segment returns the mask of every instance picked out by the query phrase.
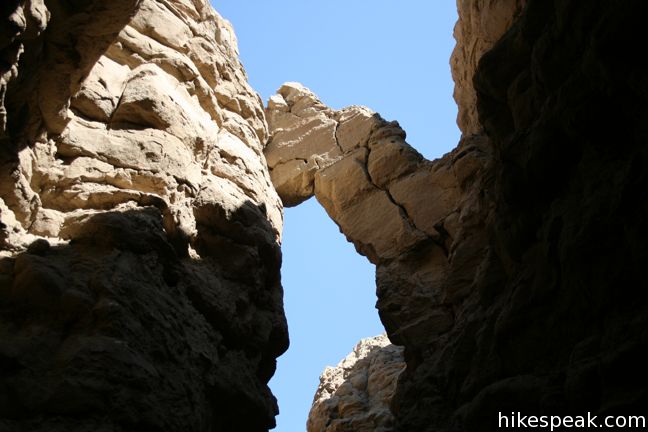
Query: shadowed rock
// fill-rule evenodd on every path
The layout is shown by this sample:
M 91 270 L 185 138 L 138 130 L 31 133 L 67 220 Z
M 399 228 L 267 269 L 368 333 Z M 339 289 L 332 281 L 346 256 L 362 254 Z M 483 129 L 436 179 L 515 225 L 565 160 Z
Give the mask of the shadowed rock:
M 314 195 L 360 253 L 377 265 L 377 307 L 391 341 L 404 347 L 405 369 L 390 400 L 394 423 L 384 408 L 391 390 L 370 404 L 371 392 L 350 366 L 325 376 L 311 427 L 371 427 L 411 432 L 496 430 L 498 411 L 546 415 L 638 415 L 648 406 L 646 384 L 648 310 L 642 272 L 648 253 L 646 242 L 647 137 L 647 78 L 640 60 L 642 19 L 647 13 L 644 0 L 576 2 L 470 0 L 458 2 L 457 46 L 452 59 L 462 138 L 455 151 L 428 162 L 407 144 L 401 127 L 360 106 L 336 111 L 324 106 L 311 91 L 295 83 L 284 85 L 264 109 L 240 65 L 233 29 L 203 0 L 120 0 L 114 1 L 8 0 L 0 8 L 0 431 L 267 431 L 278 409 L 267 385 L 278 357 L 288 346 L 279 273 L 283 203 L 293 206 Z
M 266 384 L 275 371 L 275 360 L 288 346 L 280 283 L 282 207 L 270 181 L 262 150 L 268 137 L 260 98 L 247 84 L 231 26 L 204 1 L 121 0 L 110 2 L 68 2 L 27 0 L 3 7 L 0 47 L 3 59 L 0 100 L 0 209 L 2 246 L 0 272 L 0 431 L 265 431 L 272 427 L 278 406 Z
M 519 412 L 537 415 L 565 415 L 587 411 L 600 416 L 640 412 L 646 404 L 646 327 L 648 311 L 641 268 L 648 254 L 644 221 L 648 210 L 639 197 L 648 186 L 645 173 L 647 136 L 643 121 L 647 107 L 646 77 L 634 52 L 638 41 L 632 36 L 645 9 L 645 3 L 601 1 L 586 9 L 571 1 L 558 4 L 538 0 L 495 2 L 458 2 L 460 18 L 455 31 L 458 43 L 452 59 L 462 138 L 457 148 L 436 161 L 424 161 L 403 141 L 404 133 L 365 108 L 352 107 L 336 112 L 324 106 L 311 91 L 295 84 L 285 84 L 266 108 L 272 139 L 266 150 L 273 181 L 287 206 L 314 195 L 358 251 L 375 263 L 379 314 L 392 342 L 405 346 L 406 369 L 399 380 L 392 404 L 398 431 L 497 430 L 498 412 Z

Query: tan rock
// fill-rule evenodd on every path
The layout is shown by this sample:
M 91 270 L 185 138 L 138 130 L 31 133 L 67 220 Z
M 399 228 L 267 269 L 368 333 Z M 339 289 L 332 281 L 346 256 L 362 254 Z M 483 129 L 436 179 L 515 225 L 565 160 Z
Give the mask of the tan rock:
M 488 139 L 478 135 L 464 137 L 457 148 L 437 161 L 427 161 L 405 141 L 405 133 L 396 122 L 387 122 L 366 107 L 350 107 L 337 112 L 326 108 L 311 91 L 291 82 L 282 88 L 271 99 L 266 110 L 272 142 L 265 150 L 272 169 L 271 176 L 285 205 L 294 205 L 314 195 L 357 251 L 376 264 L 377 309 L 391 339 L 414 353 L 414 358 L 427 350 L 428 345 L 442 340 L 463 325 L 462 317 L 456 316 L 456 306 L 472 293 L 473 283 L 483 264 L 487 241 L 481 225 L 491 209 L 483 202 L 484 173 L 492 162 Z M 316 399 L 309 421 L 309 431 L 358 431 L 391 430 L 391 416 L 386 409 L 390 401 L 369 402 L 354 389 L 363 386 L 363 374 L 338 379 L 333 369 L 324 373 L 318 395 L 327 394 L 321 402 Z M 367 421 L 366 414 L 375 402 L 386 414 Z M 334 137 L 320 133 L 324 121 L 334 121 Z M 317 164 L 319 155 L 337 151 L 338 157 Z M 415 376 L 418 363 L 414 362 L 412 371 L 406 371 L 405 376 Z M 418 384 L 403 387 L 403 393 Z
M 337 143 L 337 132 L 338 122 L 334 119 L 332 111 L 325 107 L 311 91 L 297 83 L 286 83 L 278 93 L 270 98 L 267 114 L 274 133 L 264 151 L 271 173 L 272 181 L 286 206 L 296 205 L 313 195 L 315 176 L 317 171 L 330 165 L 341 158 L 342 152 Z
M 373 130 L 381 126 L 383 122 L 381 118 L 372 111 L 365 107 L 358 106 L 342 109 L 336 116 L 339 125 L 336 132 L 336 137 L 339 145 L 343 152 L 348 152 L 359 147 L 367 147 L 369 138 L 371 137 Z
M 389 406 L 399 375 L 405 367 L 402 348 L 392 345 L 386 335 L 382 335 L 361 340 L 354 348 L 352 352 L 335 367 L 327 367 L 320 377 L 320 381 L 309 416 L 307 426 L 307 432 L 386 432 L 394 430 L 394 422 Z
M 389 187 L 390 194 L 405 210 L 415 226 L 429 235 L 434 237 L 438 232 L 435 226 L 442 222 L 447 216 L 456 210 L 460 193 L 455 176 L 447 166 L 426 164 L 416 171 L 393 182 Z
M 163 430 L 167 431 L 216 430 L 267 431 L 274 423 L 277 406 L 266 384 L 274 372 L 275 358 L 288 347 L 279 273 L 282 205 L 273 187 L 263 152 L 268 136 L 261 98 L 250 87 L 240 63 L 233 29 L 203 0 L 142 0 L 90 1 L 48 10 L 42 1 L 23 0 L 10 17 L 1 16 L 0 52 L 12 65 L 0 78 L 0 329 L 0 363 L 25 365 L 5 370 L 0 391 L 0 430 Z M 4 413 L 30 411 L 30 416 L 4 418 Z M 7 137 L 5 123 L 15 125 Z M 20 394 L 11 402 L 5 395 Z
M 422 156 L 414 149 L 407 144 L 401 137 L 391 137 L 390 138 L 378 140 L 371 148 L 367 161 L 367 171 L 369 175 L 378 187 L 383 188 L 397 179 L 406 175 L 416 170 L 423 160 Z
M 314 195 L 360 252 L 374 262 L 390 259 L 426 240 L 427 236 L 409 218 L 404 207 L 391 194 L 390 187 L 400 178 L 416 170 L 422 162 L 422 157 L 404 141 L 405 134 L 396 122 L 387 122 L 367 107 L 353 106 L 337 112 L 324 106 L 314 93 L 297 83 L 286 83 L 270 100 L 266 112 L 271 133 L 271 140 L 265 151 L 274 184 L 285 205 L 295 205 Z
M 459 18 L 454 29 L 454 36 L 456 43 L 450 60 L 453 80 L 455 84 L 454 93 L 454 98 L 458 106 L 457 124 L 463 135 L 467 136 L 479 133 L 483 131 L 477 115 L 477 98 L 473 83 L 473 78 L 477 68 L 478 62 L 484 53 L 488 51 L 506 31 L 520 13 L 527 0 L 457 0 L 457 6 Z
M 462 138 L 457 148 L 437 161 L 425 161 L 407 144 L 401 127 L 360 106 L 334 111 L 323 105 L 311 91 L 294 82 L 283 86 L 264 111 L 237 58 L 237 42 L 230 24 L 213 12 L 205 0 L 126 0 L 71 2 L 12 0 L 0 7 L 0 317 L 0 430 L 41 432 L 149 430 L 262 432 L 272 427 L 276 404 L 266 384 L 288 342 L 280 282 L 282 205 L 271 184 L 272 179 L 286 205 L 294 205 L 314 194 L 360 252 L 377 264 L 377 308 L 391 340 L 406 347 L 408 367 L 393 383 L 402 366 L 383 368 L 399 349 L 370 343 L 324 375 L 311 415 L 310 428 L 332 431 L 394 430 L 415 431 L 484 431 L 495 407 L 551 414 L 559 404 L 598 412 L 645 409 L 646 323 L 643 267 L 646 212 L 639 195 L 646 189 L 645 72 L 631 49 L 643 16 L 638 2 L 592 2 L 587 9 L 575 2 L 466 0 L 458 2 L 457 46 L 452 61 Z M 271 178 L 263 152 L 272 162 Z

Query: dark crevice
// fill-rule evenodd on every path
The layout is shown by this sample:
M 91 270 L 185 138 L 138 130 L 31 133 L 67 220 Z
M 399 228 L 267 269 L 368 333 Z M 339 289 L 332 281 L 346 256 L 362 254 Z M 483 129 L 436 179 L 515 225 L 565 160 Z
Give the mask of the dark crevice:
M 419 230 L 418 229 L 406 210 L 403 205 L 399 204 L 394 198 L 388 188 L 383 188 L 377 185 L 372 177 L 368 167 L 368 161 L 371 151 L 368 147 L 363 162 L 363 169 L 366 175 L 367 180 L 370 182 L 373 187 L 379 190 L 384 192 L 389 200 L 393 204 L 398 207 L 402 215 L 415 230 Z
M 277 162 L 276 164 L 271 167 L 269 167 L 270 171 L 271 171 L 277 167 L 291 162 L 295 160 L 305 162 L 303 163 L 308 164 L 308 159 L 304 158 L 295 157 L 295 158 L 287 160 Z
M 335 121 L 335 126 L 334 133 L 335 143 L 340 152 L 341 155 L 344 155 L 345 153 L 339 142 L 338 134 L 338 130 L 340 125 L 340 122 L 336 120 Z

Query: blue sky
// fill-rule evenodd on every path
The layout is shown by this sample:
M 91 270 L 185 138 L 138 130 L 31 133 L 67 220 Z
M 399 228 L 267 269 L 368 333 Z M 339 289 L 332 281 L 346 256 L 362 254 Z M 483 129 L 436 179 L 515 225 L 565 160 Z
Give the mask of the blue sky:
M 457 108 L 453 101 L 449 59 L 454 43 L 452 31 L 456 18 L 455 1 L 405 0 L 398 2 L 383 0 L 213 0 L 212 4 L 220 14 L 232 22 L 238 38 L 240 54 L 251 84 L 265 100 L 285 81 L 298 81 L 310 88 L 328 105 L 337 109 L 350 105 L 366 105 L 388 120 L 397 120 L 408 133 L 407 141 L 429 159 L 437 158 L 457 145 L 459 134 L 455 124 Z M 336 365 L 361 338 L 376 335 L 383 331 L 375 307 L 374 267 L 364 258 L 358 255 L 315 200 L 311 199 L 295 208 L 286 209 L 284 233 L 282 278 L 291 343 L 290 350 L 278 360 L 278 370 L 270 385 L 278 399 L 281 412 L 277 419 L 277 432 L 305 432 L 305 423 L 320 374 L 326 365 Z

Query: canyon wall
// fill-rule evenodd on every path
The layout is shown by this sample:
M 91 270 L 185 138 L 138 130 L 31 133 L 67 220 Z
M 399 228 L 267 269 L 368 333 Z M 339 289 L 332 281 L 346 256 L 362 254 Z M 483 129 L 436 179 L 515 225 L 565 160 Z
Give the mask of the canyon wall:
M 648 105 L 645 74 L 634 52 L 639 41 L 633 36 L 646 7 L 644 2 L 594 2 L 586 9 L 576 1 L 556 2 L 529 0 L 525 2 L 459 1 L 460 19 L 455 30 L 457 45 L 452 60 L 462 138 L 457 148 L 436 161 L 425 161 L 406 142 L 399 126 L 360 106 L 335 111 L 324 106 L 310 90 L 293 83 L 285 84 L 269 102 L 267 116 L 272 136 L 266 154 L 273 181 L 286 205 L 295 205 L 314 194 L 357 250 L 377 266 L 377 308 L 391 341 L 405 347 L 406 370 L 400 377 L 391 405 L 399 431 L 497 430 L 499 412 L 527 415 L 641 415 L 648 404 L 646 378 L 648 306 L 641 272 L 647 251 L 645 220 L 648 212 L 641 193 L 648 187 L 645 116 Z M 335 412 L 330 419 L 331 424 L 342 421 Z
M 458 109 L 457 124 L 463 135 L 466 136 L 483 133 L 483 127 L 478 117 L 477 106 L 477 94 L 473 83 L 473 79 L 480 59 L 502 36 L 511 26 L 513 22 L 519 15 L 527 0 L 457 0 L 458 21 L 455 25 L 454 36 L 456 43 L 450 59 L 452 77 L 455 84 L 454 91 L 454 96 Z
M 488 229 L 500 270 L 493 273 L 498 284 L 481 294 L 482 310 L 490 311 L 481 325 L 483 338 L 474 338 L 479 351 L 473 360 L 474 369 L 481 363 L 481 378 L 463 399 L 466 424 L 476 430 L 478 422 L 496 408 L 516 408 L 525 412 L 558 413 L 591 412 L 599 416 L 644 413 L 648 405 L 647 344 L 648 306 L 641 264 L 648 257 L 647 232 L 644 222 L 648 209 L 641 197 L 648 186 L 648 137 L 645 120 L 648 108 L 647 76 L 641 60 L 631 54 L 643 41 L 635 32 L 648 8 L 644 1 L 597 1 L 585 7 L 578 1 L 546 2 L 530 0 L 517 22 L 481 60 L 475 76 L 479 117 L 496 155 L 492 186 L 496 215 Z M 489 372 L 482 365 L 492 365 Z
M 277 405 L 266 384 L 288 342 L 280 282 L 282 206 L 297 204 L 314 195 L 360 253 L 376 265 L 377 306 L 390 340 L 404 348 L 405 366 L 390 401 L 393 418 L 383 411 L 390 394 L 364 387 L 366 356 L 357 354 L 358 375 L 345 363 L 322 382 L 310 426 L 313 431 L 348 424 L 380 430 L 419 431 L 496 430 L 499 411 L 533 414 L 642 414 L 647 402 L 646 378 L 648 309 L 641 267 L 648 256 L 646 191 L 648 81 L 641 60 L 641 22 L 647 7 L 643 0 L 589 2 L 530 0 L 460 0 L 452 67 L 462 137 L 456 149 L 436 161 L 427 161 L 406 143 L 403 129 L 365 107 L 330 110 L 309 90 L 294 82 L 284 85 L 264 109 L 239 63 L 234 31 L 204 0 L 130 0 L 74 2 L 63 0 L 7 0 L 0 8 L 0 431 L 265 431 L 273 426 Z M 376 406 L 353 402 L 379 393 Z
M 0 431 L 264 431 L 273 426 L 277 405 L 266 384 L 275 370 L 275 359 L 288 345 L 280 282 L 282 205 L 272 186 L 262 151 L 268 136 L 261 100 L 249 86 L 239 59 L 232 27 L 213 11 L 207 0 L 132 0 L 75 2 L 52 0 L 23 0 L 2 2 L 0 46 L 1 65 L 0 96 L 0 243 Z

